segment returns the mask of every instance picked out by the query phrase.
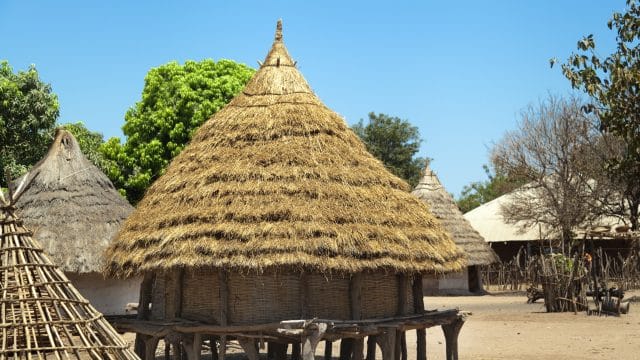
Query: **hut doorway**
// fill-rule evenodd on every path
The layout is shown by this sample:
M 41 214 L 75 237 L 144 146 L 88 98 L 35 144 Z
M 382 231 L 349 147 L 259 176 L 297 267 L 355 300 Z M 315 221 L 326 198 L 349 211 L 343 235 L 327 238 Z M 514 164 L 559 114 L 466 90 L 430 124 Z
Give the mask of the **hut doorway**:
M 473 293 L 477 293 L 481 291 L 482 289 L 480 275 L 479 270 L 477 265 L 473 265 L 468 267 L 468 285 L 469 291 Z

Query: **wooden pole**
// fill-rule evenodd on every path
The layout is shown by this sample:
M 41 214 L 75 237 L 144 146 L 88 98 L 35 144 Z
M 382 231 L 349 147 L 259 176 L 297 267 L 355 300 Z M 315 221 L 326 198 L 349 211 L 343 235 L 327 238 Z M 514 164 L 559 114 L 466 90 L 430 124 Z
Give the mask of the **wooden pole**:
M 397 275 L 398 293 L 398 304 L 397 315 L 401 316 L 408 314 L 408 308 L 407 304 L 408 300 L 407 298 L 409 289 L 408 286 L 408 279 L 407 275 L 403 274 Z M 401 360 L 399 359 L 405 360 L 407 359 L 406 336 L 404 331 L 396 331 L 395 354 L 395 360 Z
M 442 326 L 443 331 L 445 336 L 446 348 L 446 360 L 458 360 L 458 336 L 462 326 L 465 321 L 459 318 L 452 323 L 443 325 Z
M 218 272 L 219 280 L 219 300 L 220 308 L 219 319 L 220 325 L 224 326 L 228 325 L 229 294 L 228 285 L 228 273 L 224 270 L 220 269 Z M 227 337 L 223 334 L 220 338 L 220 346 L 218 354 L 218 360 L 225 360 L 226 348 Z
M 413 278 L 412 291 L 413 295 L 414 313 L 420 313 L 424 312 L 425 308 L 423 294 L 423 282 L 421 274 L 416 274 Z M 417 341 L 417 349 L 416 360 L 427 360 L 426 335 L 426 329 L 416 329 Z
M 331 360 L 332 356 L 332 353 L 333 345 L 331 341 L 325 341 L 325 345 L 324 358 L 326 360 Z
M 155 277 L 152 273 L 145 273 L 141 282 L 139 295 L 138 312 L 136 318 L 139 320 L 149 320 L 149 305 L 152 300 L 153 281 Z M 142 335 L 136 334 L 134 349 L 135 353 L 142 359 L 146 359 L 146 349 L 145 340 Z
M 350 302 L 351 318 L 354 320 L 360 320 L 362 317 L 362 281 L 363 273 L 357 273 L 351 276 L 349 289 L 350 297 Z M 356 339 L 343 339 L 341 342 L 341 359 L 343 359 L 342 344 L 345 343 L 344 355 L 347 356 L 347 352 L 350 353 L 348 357 L 354 360 L 363 360 L 364 344 L 364 338 L 358 338 Z
M 376 352 L 376 337 L 374 334 L 373 336 L 369 336 L 367 342 L 367 353 L 366 360 L 375 360 Z

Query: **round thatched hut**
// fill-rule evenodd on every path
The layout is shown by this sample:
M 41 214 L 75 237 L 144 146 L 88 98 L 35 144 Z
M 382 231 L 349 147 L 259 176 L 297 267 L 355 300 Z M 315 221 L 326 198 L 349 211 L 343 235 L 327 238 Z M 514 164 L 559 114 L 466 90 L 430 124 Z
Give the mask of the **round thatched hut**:
M 258 338 L 252 331 L 267 331 L 261 325 L 293 319 L 377 319 L 409 314 L 424 314 L 412 295 L 417 294 L 421 303 L 422 294 L 411 286 L 412 279 L 422 274 L 461 270 L 465 263 L 463 255 L 424 204 L 409 193 L 407 184 L 387 171 L 366 149 L 340 116 L 326 107 L 313 93 L 285 48 L 279 23 L 273 45 L 261 66 L 242 92 L 201 127 L 191 141 L 147 192 L 107 251 L 107 274 L 124 277 L 144 274 L 141 307 L 151 311 L 146 315 L 150 320 L 196 321 L 217 326 L 199 328 L 214 333 L 228 335 L 247 340 Z M 273 331 L 271 342 L 296 342 L 294 338 Z M 173 327 L 184 332 L 188 327 Z
M 136 278 L 120 281 L 105 278 L 101 273 L 103 253 L 113 237 L 133 208 L 117 191 L 107 177 L 83 155 L 76 140 L 70 132 L 58 128 L 53 142 L 44 158 L 39 162 L 26 174 L 13 183 L 14 189 L 23 184 L 17 195 L 16 206 L 26 226 L 33 230 L 35 239 L 40 242 L 55 264 L 63 270 L 82 294 L 87 298 L 104 314 L 113 315 L 124 313 L 126 304 L 138 301 L 140 279 Z
M 100 313 L 79 293 L 65 275 L 47 256 L 38 242 L 31 237 L 32 233 L 23 226 L 21 221 L 15 213 L 15 208 L 7 203 L 0 192 L 0 283 L 2 290 L 2 297 L 0 311 L 0 337 L 2 344 L 0 351 L 0 359 L 97 359 L 133 360 L 138 358 Z
M 483 290 L 479 266 L 491 264 L 499 260 L 496 254 L 480 235 L 464 217 L 452 197 L 446 190 L 433 170 L 427 165 L 424 171 L 424 175 L 412 193 L 427 204 L 433 214 L 450 234 L 456 245 L 462 249 L 467 256 L 467 267 L 460 271 L 443 274 L 433 274 L 423 278 L 423 291 L 429 295 L 446 293 L 451 294 L 479 293 Z

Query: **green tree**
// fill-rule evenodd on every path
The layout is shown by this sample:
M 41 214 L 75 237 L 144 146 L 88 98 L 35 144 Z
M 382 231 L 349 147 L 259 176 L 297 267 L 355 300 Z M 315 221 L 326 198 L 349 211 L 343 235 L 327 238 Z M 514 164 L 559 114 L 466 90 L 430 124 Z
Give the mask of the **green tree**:
M 244 86 L 254 73 L 253 69 L 229 60 L 204 60 L 200 62 L 188 61 L 182 65 L 174 61 L 150 70 L 146 76 L 141 100 L 126 112 L 123 130 L 126 140 L 123 145 L 118 138 L 111 138 L 101 148 L 101 153 L 108 162 L 106 172 L 116 186 L 124 190 L 130 202 L 135 203 L 141 198 L 149 185 L 162 174 L 169 163 L 185 146 L 197 128 L 232 99 Z
M 614 13 L 608 24 L 609 29 L 615 30 L 617 47 L 613 53 L 605 57 L 597 55 L 594 35 L 588 35 L 577 43 L 578 52 L 572 54 L 566 63 L 562 65 L 562 71 L 574 88 L 583 89 L 594 101 L 585 109 L 596 113 L 599 120 L 601 130 L 618 137 L 626 147 L 608 160 L 608 171 L 612 180 L 621 184 L 622 193 L 628 206 L 629 219 L 634 230 L 639 229 L 638 224 L 640 205 L 640 136 L 640 8 L 634 0 L 626 0 L 627 8 L 625 13 Z M 555 61 L 551 59 L 552 67 Z
M 382 113 L 376 114 L 372 112 L 368 114 L 368 123 L 365 125 L 362 119 L 352 127 L 353 131 L 359 136 L 366 146 L 368 151 L 377 158 L 382 161 L 389 171 L 408 182 L 414 188 L 419 181 L 426 159 L 416 156 L 420 146 L 421 140 L 418 128 L 412 125 L 409 121 L 394 117 Z
M 516 189 L 524 184 L 523 180 L 507 174 L 503 171 L 496 170 L 494 166 L 482 165 L 487 176 L 487 180 L 474 182 L 464 186 L 458 199 L 457 204 L 460 210 L 465 213 L 483 204 L 493 200 Z
M 77 122 L 75 123 L 68 123 L 60 125 L 59 127 L 71 132 L 77 140 L 81 150 L 86 157 L 95 165 L 104 172 L 106 173 L 109 167 L 109 166 L 100 149 L 104 142 L 104 138 L 101 133 L 92 131 L 87 128 L 86 127 L 83 122 Z
M 30 66 L 28 70 L 15 73 L 7 61 L 0 61 L 0 186 L 6 186 L 6 177 L 16 178 L 39 160 L 45 153 L 51 139 L 51 134 L 59 114 L 59 106 L 57 96 L 53 93 L 50 85 L 43 82 L 40 78 L 35 66 Z M 9 172 L 5 175 L 5 170 Z

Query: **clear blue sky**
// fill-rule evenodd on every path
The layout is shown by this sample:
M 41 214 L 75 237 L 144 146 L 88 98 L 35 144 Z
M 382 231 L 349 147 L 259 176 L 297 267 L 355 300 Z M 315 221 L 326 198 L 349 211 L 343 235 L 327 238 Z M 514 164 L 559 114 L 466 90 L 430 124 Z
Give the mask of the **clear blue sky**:
M 367 116 L 369 111 L 381 112 L 407 119 L 418 126 L 424 140 L 420 155 L 434 158 L 432 165 L 448 190 L 457 196 L 466 183 L 486 179 L 481 166 L 488 162 L 488 148 L 506 131 L 515 127 L 521 108 L 551 93 L 566 94 L 572 90 L 557 67 L 550 69 L 548 59 L 555 57 L 562 61 L 567 58 L 583 35 L 594 33 L 598 47 L 611 51 L 615 35 L 605 26 L 613 11 L 625 9 L 624 0 L 598 1 L 571 0 L 555 1 L 416 1 L 411 3 L 396 1 L 227 1 L 177 2 L 157 1 L 0 1 L 0 59 L 7 59 L 16 71 L 35 63 L 44 81 L 50 82 L 61 103 L 61 123 L 83 121 L 90 129 L 102 132 L 106 137 L 120 136 L 126 110 L 139 100 L 146 71 L 171 60 L 232 59 L 256 68 L 271 45 L 276 19 L 283 18 L 284 38 L 290 52 L 313 89 L 326 104 L 352 124 Z

